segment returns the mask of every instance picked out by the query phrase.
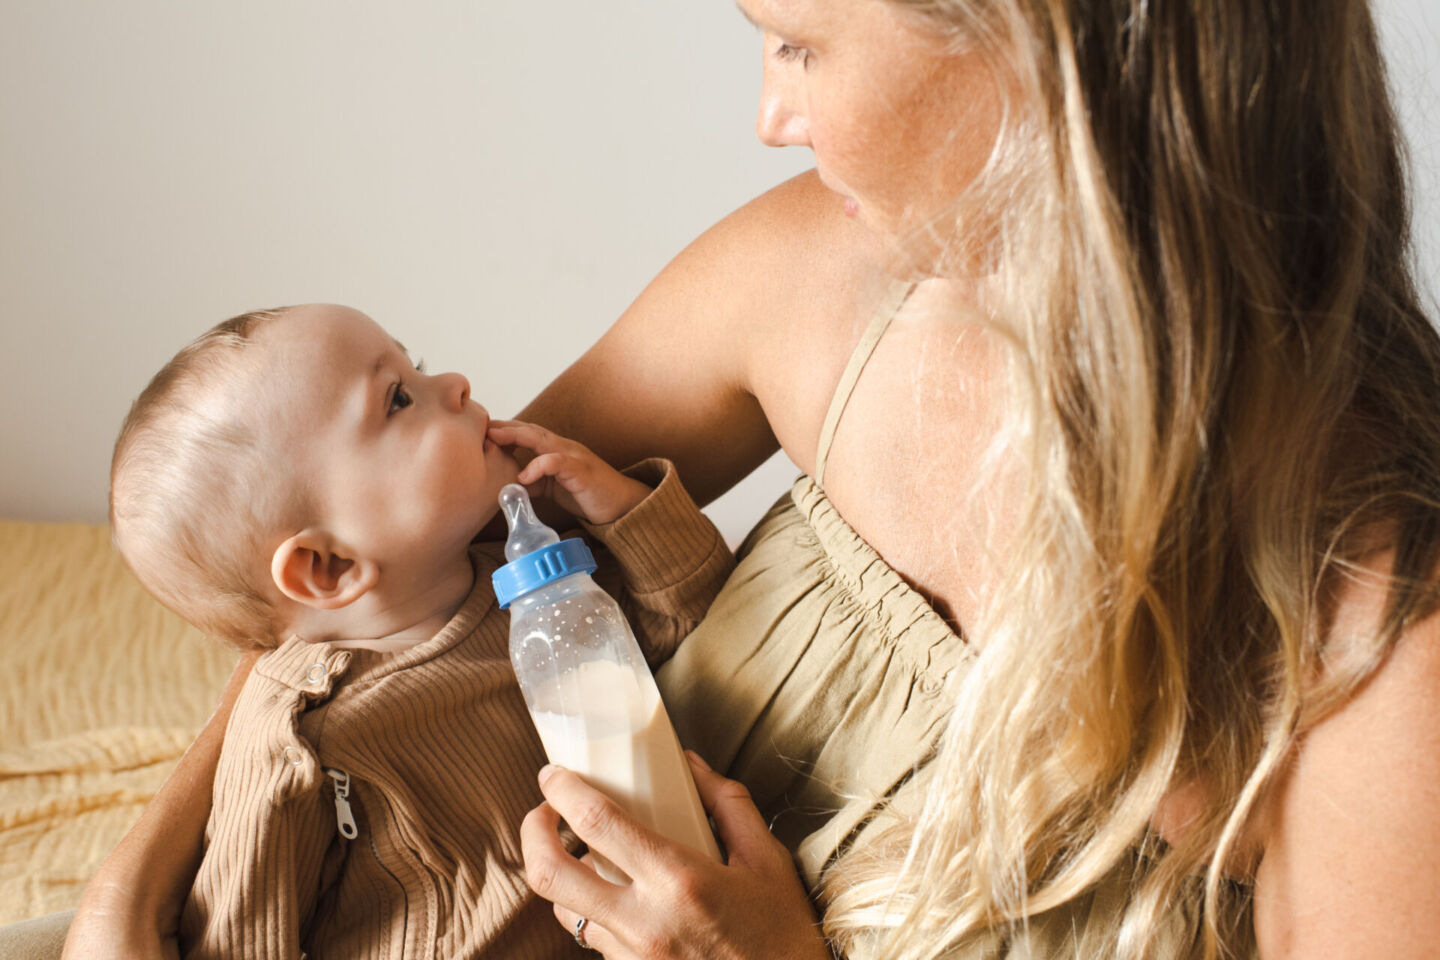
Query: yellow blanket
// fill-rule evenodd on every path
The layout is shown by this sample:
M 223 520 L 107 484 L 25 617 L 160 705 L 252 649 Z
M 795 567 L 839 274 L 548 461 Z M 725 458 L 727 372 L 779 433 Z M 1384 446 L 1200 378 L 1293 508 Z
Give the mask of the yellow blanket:
M 73 907 L 90 875 L 142 810 L 216 704 L 237 655 L 200 635 L 149 597 L 115 554 L 103 525 L 0 522 L 0 924 Z

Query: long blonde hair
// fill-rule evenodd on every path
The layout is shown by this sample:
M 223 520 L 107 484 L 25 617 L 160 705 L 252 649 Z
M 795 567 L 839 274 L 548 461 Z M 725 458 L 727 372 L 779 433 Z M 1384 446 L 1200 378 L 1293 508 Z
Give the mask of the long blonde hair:
M 1029 470 L 1025 517 L 1005 578 L 974 631 L 983 653 L 956 693 L 951 721 L 926 777 L 927 803 L 917 820 L 897 819 L 881 843 L 851 855 L 827 875 L 825 932 L 844 949 L 879 931 L 879 954 L 899 958 L 931 957 L 990 926 L 1016 924 L 1080 897 L 1115 870 L 1127 870 L 1128 894 L 1099 955 L 1154 956 L 1150 932 L 1202 874 L 1204 934 L 1191 949 L 1208 958 L 1242 937 L 1243 905 L 1221 869 L 1298 737 L 1341 704 L 1378 668 L 1406 626 L 1433 611 L 1440 530 L 1440 341 L 1421 308 L 1412 279 L 1402 153 L 1371 16 L 1364 0 L 1095 0 L 891 0 L 971 50 L 983 49 L 1019 92 L 995 156 L 1013 161 L 963 201 L 999 224 L 992 255 L 1004 288 L 995 313 L 1021 347 L 1014 417 Z M 1361 563 L 1388 549 L 1395 557 L 1382 628 L 1359 644 L 1328 644 L 1329 596 Z M 1166 790 L 1195 778 L 1209 786 L 1210 804 L 1180 843 L 1165 845 L 1148 828 Z

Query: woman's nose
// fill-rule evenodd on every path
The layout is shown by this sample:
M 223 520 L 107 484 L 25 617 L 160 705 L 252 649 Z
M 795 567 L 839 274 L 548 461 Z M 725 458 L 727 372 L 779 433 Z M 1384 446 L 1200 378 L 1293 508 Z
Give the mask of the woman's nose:
M 792 146 L 809 146 L 808 123 L 805 113 L 794 105 L 801 92 L 795 89 L 795 82 L 779 68 L 767 64 L 763 72 L 762 88 L 757 119 L 757 134 L 762 143 L 771 147 Z
M 458 411 L 464 408 L 470 397 L 471 389 L 468 379 L 462 374 L 454 372 L 439 374 L 439 378 L 442 382 L 442 394 L 447 406 Z

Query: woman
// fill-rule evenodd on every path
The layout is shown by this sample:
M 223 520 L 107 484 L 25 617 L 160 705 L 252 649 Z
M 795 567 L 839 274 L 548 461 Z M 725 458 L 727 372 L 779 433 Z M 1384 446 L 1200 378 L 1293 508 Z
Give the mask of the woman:
M 818 169 L 724 220 L 669 266 L 608 335 L 523 414 L 583 440 L 612 461 L 667 454 L 702 499 L 729 486 L 780 444 L 806 475 L 750 536 L 731 586 L 659 679 L 684 738 L 754 793 L 699 766 L 695 773 L 731 855 L 728 866 L 706 864 L 642 831 L 566 770 L 541 773 L 547 801 L 524 824 L 528 876 L 569 930 L 610 957 L 805 957 L 864 956 L 1216 956 L 1222 947 L 1263 956 L 1421 956 L 1440 940 L 1440 704 L 1440 618 L 1434 617 L 1440 525 L 1440 342 L 1418 307 L 1407 265 L 1405 189 L 1373 26 L 1361 0 L 1064 3 L 1054 0 L 740 0 L 766 42 L 761 139 L 813 148 Z M 166 912 L 123 891 L 140 876 L 180 877 L 191 848 L 145 842 L 171 810 L 180 836 L 196 831 L 194 788 L 168 793 L 97 883 L 72 940 L 103 928 L 106 883 L 131 924 Z M 554 835 L 559 816 L 636 880 L 613 888 L 565 854 Z M 205 783 L 204 748 L 185 767 Z M 570 402 L 603 389 L 607 404 Z

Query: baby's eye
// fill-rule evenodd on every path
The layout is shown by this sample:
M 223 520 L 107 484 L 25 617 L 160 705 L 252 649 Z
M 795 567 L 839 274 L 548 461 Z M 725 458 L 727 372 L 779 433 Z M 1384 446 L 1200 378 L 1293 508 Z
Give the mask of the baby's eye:
M 397 383 L 392 392 L 386 416 L 392 415 L 413 404 L 413 400 L 403 383 Z

